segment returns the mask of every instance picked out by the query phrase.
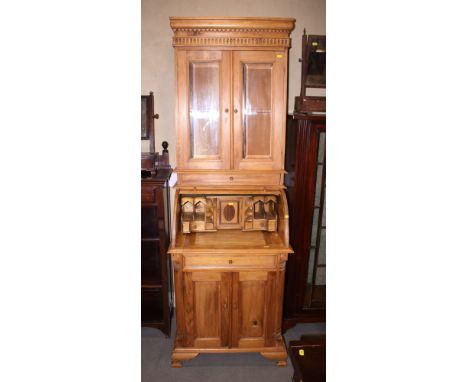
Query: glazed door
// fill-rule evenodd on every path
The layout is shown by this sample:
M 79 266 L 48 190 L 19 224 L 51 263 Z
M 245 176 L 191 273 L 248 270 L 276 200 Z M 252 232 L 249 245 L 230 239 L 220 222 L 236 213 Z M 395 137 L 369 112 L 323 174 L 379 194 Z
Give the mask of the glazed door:
M 227 169 L 230 165 L 230 72 L 230 53 L 225 51 L 182 51 L 176 52 L 177 68 L 177 80 L 176 119 L 178 127 L 178 166 L 187 169 Z
M 247 170 L 252 169 L 282 169 L 283 146 L 285 130 L 286 104 L 287 54 L 283 51 L 279 52 L 263 51 L 239 51 L 233 53 L 233 91 L 234 97 L 233 104 L 234 112 L 233 116 L 234 126 L 234 168 Z
M 326 136 L 326 132 L 322 130 L 324 126 L 317 124 L 313 132 L 316 145 L 316 150 L 314 157 L 315 161 L 312 169 L 311 180 L 315 181 L 312 194 L 314 199 L 310 201 L 312 203 L 311 216 L 312 225 L 309 238 L 308 259 L 306 278 L 306 283 L 304 293 L 303 309 L 311 309 L 324 308 L 326 303 L 326 146 L 325 142 Z
M 193 272 L 184 272 L 184 306 L 178 308 L 184 309 L 186 332 L 185 345 L 190 347 L 203 348 L 227 347 L 229 339 L 228 336 L 230 320 L 229 305 L 231 278 L 231 273 L 212 271 L 195 271 Z
M 277 301 L 274 296 L 275 292 L 275 278 L 276 272 L 258 271 L 233 272 L 232 289 L 232 335 L 231 346 L 242 348 L 272 346 L 274 338 L 274 331 L 277 309 Z

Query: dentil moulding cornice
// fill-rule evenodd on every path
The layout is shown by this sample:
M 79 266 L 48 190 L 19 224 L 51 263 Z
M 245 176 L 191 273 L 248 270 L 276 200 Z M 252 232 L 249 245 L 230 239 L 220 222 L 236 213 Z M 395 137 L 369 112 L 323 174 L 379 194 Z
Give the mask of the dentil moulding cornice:
M 265 18 L 243 17 L 170 17 L 170 25 L 174 32 L 173 41 L 173 46 L 178 47 L 194 47 L 199 46 L 210 47 L 231 47 L 235 46 L 242 47 L 260 47 L 258 46 L 286 48 L 290 46 L 290 33 L 294 27 L 295 19 L 289 18 Z

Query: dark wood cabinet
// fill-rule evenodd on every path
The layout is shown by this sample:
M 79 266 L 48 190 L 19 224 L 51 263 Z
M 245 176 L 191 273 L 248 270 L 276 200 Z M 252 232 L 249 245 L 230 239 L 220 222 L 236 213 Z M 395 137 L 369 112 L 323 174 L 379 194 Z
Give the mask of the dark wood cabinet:
M 157 328 L 163 331 L 166 335 L 170 337 L 170 322 L 172 314 L 171 279 L 171 267 L 167 252 L 169 241 L 170 213 L 169 193 L 168 180 L 171 174 L 172 169 L 158 169 L 156 175 L 141 179 L 141 287 L 142 291 L 141 302 L 141 314 L 142 326 Z
M 326 339 L 325 335 L 303 335 L 299 341 L 290 341 L 288 349 L 294 370 L 293 382 L 326 382 Z
M 325 322 L 325 298 L 326 294 L 325 269 L 326 262 L 325 255 L 325 234 L 326 230 L 325 217 L 325 165 L 326 160 L 325 149 L 326 119 L 325 114 L 297 113 L 288 117 L 286 144 L 285 168 L 288 173 L 285 178 L 286 192 L 288 200 L 290 217 L 290 241 L 295 253 L 287 263 L 285 297 L 283 324 L 283 332 L 299 322 Z

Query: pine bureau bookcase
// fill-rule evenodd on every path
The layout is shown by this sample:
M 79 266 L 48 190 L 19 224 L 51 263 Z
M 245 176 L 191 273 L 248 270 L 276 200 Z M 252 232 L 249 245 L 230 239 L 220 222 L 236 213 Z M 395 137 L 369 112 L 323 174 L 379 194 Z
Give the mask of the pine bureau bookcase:
M 296 20 L 287 18 L 187 17 L 170 17 L 175 55 L 175 119 L 176 125 L 177 181 L 173 208 L 172 239 L 169 250 L 174 270 L 177 330 L 172 356 L 172 366 L 177 367 L 201 353 L 259 352 L 268 359 L 276 360 L 278 366 L 286 366 L 287 354 L 281 330 L 285 266 L 288 256 L 292 251 L 289 242 L 288 207 L 283 187 L 287 90 L 288 54 L 291 33 Z

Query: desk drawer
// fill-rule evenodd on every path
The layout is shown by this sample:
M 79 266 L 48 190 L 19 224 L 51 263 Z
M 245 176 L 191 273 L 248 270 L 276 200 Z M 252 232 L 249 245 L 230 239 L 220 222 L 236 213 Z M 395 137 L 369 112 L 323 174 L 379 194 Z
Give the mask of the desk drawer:
M 190 256 L 184 256 L 184 268 L 191 269 L 198 269 L 202 268 L 206 269 L 211 268 L 250 268 L 255 269 L 262 268 L 275 268 L 277 255 L 249 255 L 245 256 L 239 255 L 192 255 Z
M 238 174 L 232 173 L 228 174 L 218 173 L 182 173 L 178 176 L 180 185 L 192 186 L 209 185 L 253 185 L 255 186 L 262 185 L 266 186 L 271 185 L 282 185 L 282 178 L 280 173 L 268 173 L 264 174 L 260 173 L 250 174 Z

